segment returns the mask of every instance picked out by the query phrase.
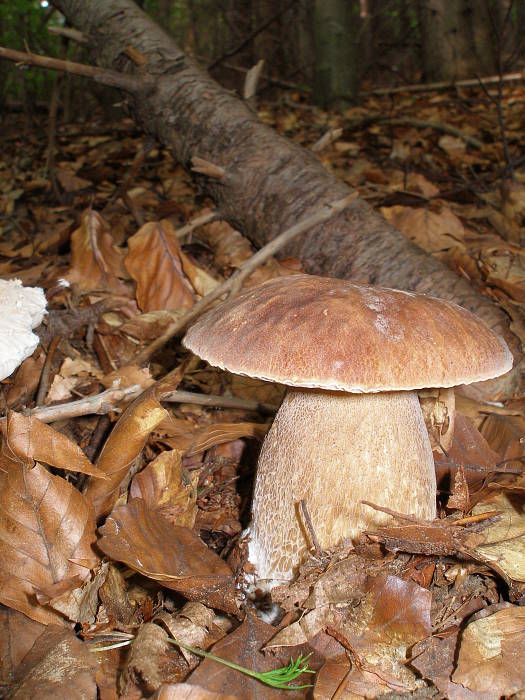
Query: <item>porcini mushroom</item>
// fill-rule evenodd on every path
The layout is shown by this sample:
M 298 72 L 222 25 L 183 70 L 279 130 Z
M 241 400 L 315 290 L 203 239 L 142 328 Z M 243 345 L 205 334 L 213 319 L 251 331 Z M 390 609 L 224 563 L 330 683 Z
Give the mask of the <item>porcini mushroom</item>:
M 32 332 L 42 321 L 46 307 L 46 298 L 42 289 L 35 287 L 24 287 L 19 279 L 7 280 L 0 279 L 0 379 L 6 378 L 28 357 L 33 353 L 39 342 L 39 337 Z
M 185 335 L 184 345 L 211 364 L 238 374 L 279 382 L 290 387 L 263 445 L 258 464 L 249 532 L 249 561 L 255 566 L 258 580 L 289 580 L 311 544 L 310 530 L 305 524 L 298 504 L 304 501 L 320 547 L 328 548 L 363 531 L 387 523 L 390 517 L 361 503 L 362 499 L 428 521 L 436 516 L 436 484 L 432 451 L 415 389 L 430 387 L 447 387 L 490 379 L 509 371 L 513 358 L 504 341 L 494 334 L 482 320 L 452 302 L 413 293 L 351 283 L 344 280 L 301 275 L 274 279 L 244 292 L 205 314 Z

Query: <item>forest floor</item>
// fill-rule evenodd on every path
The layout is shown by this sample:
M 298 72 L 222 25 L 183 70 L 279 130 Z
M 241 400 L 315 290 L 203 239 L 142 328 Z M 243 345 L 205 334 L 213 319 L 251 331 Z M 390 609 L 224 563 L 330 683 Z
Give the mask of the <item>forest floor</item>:
M 222 372 L 191 355 L 180 343 L 180 331 L 160 347 L 151 345 L 255 252 L 247 239 L 213 214 L 213 203 L 202 198 L 189 176 L 164 149 L 148 143 L 129 118 L 116 123 L 91 118 L 57 127 L 55 159 L 48 159 L 48 119 L 3 116 L 3 149 L 0 165 L 0 277 L 45 288 L 49 311 L 39 330 L 40 346 L 1 386 L 3 444 L 0 454 L 0 549 L 5 563 L 0 574 L 2 692 L 5 697 L 143 698 L 277 698 L 285 695 L 269 672 L 300 656 L 314 673 L 281 675 L 279 682 L 314 686 L 286 692 L 287 697 L 343 698 L 402 697 L 495 700 L 503 696 L 525 697 L 525 478 L 522 473 L 525 403 L 520 390 L 512 400 L 479 402 L 458 394 L 454 443 L 446 453 L 435 448 L 440 517 L 434 523 L 397 523 L 306 561 L 295 581 L 272 592 L 278 608 L 262 598 L 250 602 L 239 590 L 240 534 L 249 521 L 251 491 L 259 446 L 283 394 L 283 387 Z M 261 119 L 305 147 L 428 253 L 440 257 L 503 308 L 524 346 L 525 258 L 525 88 L 514 82 L 498 88 L 366 97 L 361 105 L 338 114 L 314 109 L 296 93 L 258 107 Z M 297 259 L 270 260 L 251 273 L 244 286 L 302 271 Z M 257 672 L 255 678 L 182 648 L 174 639 Z

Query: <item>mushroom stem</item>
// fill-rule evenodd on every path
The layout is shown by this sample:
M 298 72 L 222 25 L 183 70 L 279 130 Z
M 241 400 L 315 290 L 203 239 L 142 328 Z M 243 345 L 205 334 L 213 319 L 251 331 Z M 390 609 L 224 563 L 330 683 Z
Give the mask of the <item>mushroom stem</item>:
M 352 394 L 322 390 L 293 388 L 289 390 L 262 447 L 258 465 L 249 537 L 249 560 L 257 572 L 257 581 L 289 580 L 312 544 L 299 507 L 301 500 L 305 501 L 317 539 L 323 548 L 329 548 L 368 529 L 373 529 L 388 522 L 391 517 L 359 503 L 366 500 L 402 513 L 430 520 L 436 516 L 436 483 L 432 451 L 417 395 L 411 391 L 404 391 L 367 394 Z

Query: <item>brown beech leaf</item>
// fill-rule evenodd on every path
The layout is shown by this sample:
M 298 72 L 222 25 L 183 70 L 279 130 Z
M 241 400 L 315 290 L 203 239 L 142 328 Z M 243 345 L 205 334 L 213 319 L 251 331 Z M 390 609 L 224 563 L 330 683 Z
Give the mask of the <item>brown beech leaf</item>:
M 408 646 L 429 635 L 431 631 L 430 609 L 432 598 L 431 593 L 411 580 L 404 580 L 394 575 L 379 575 L 372 580 L 367 593 L 367 602 L 372 605 L 373 613 L 368 624 L 368 637 L 376 642 L 380 641 L 389 644 L 401 644 Z
M 96 564 L 97 560 L 91 548 L 95 539 L 95 525 L 92 507 L 85 497 L 69 483 L 60 477 L 53 475 L 38 463 L 31 469 L 24 465 L 8 460 L 3 456 L 0 467 L 0 557 L 3 563 L 0 573 L 0 601 L 45 624 L 61 624 L 63 617 L 48 607 L 40 606 L 35 597 L 36 590 L 58 584 L 73 589 L 78 587 Z
M 121 677 L 120 690 L 126 692 L 131 683 L 145 689 L 147 693 L 152 693 L 164 683 L 176 682 L 178 676 L 177 671 L 177 651 L 169 641 L 169 634 L 158 625 L 153 623 L 145 623 L 140 626 L 126 658 Z
M 16 610 L 3 607 L 0 610 L 0 677 L 2 683 L 10 683 L 14 680 L 15 672 L 23 658 L 31 648 L 38 637 L 46 630 L 46 626 L 29 618 Z
M 198 473 L 193 474 L 191 483 L 183 483 L 182 468 L 182 452 L 177 450 L 170 450 L 162 453 L 134 477 L 130 489 L 130 498 L 142 498 L 149 508 L 158 512 L 175 525 L 192 528 L 195 522 L 197 511 L 196 501 L 197 495 Z
M 226 634 L 224 626 L 229 624 L 223 616 L 218 617 L 215 612 L 201 603 L 192 601 L 185 604 L 183 608 L 174 616 L 166 612 L 161 612 L 155 616 L 154 621 L 162 625 L 170 632 L 172 637 L 190 646 L 206 650 Z M 200 657 L 180 647 L 180 654 L 184 658 L 187 671 L 184 677 L 200 663 Z M 220 619 L 222 627 L 215 623 Z
M 180 247 L 172 225 L 167 219 L 159 222 L 150 222 L 141 227 L 137 233 L 128 240 L 129 251 L 125 261 L 126 268 L 137 284 L 136 296 L 138 305 L 142 311 L 167 310 L 173 311 L 191 307 L 196 299 L 191 286 L 183 271 Z
M 189 529 L 172 525 L 162 516 L 148 508 L 143 500 L 135 498 L 124 506 L 118 506 L 112 511 L 99 531 L 102 537 L 97 544 L 105 554 L 115 560 L 123 562 L 131 568 L 188 598 L 231 613 L 236 613 L 235 588 L 230 568 Z
M 430 253 L 437 253 L 455 248 L 460 248 L 464 251 L 464 241 L 465 231 L 460 219 L 446 206 L 442 206 L 440 213 L 423 208 L 414 208 L 397 205 L 389 208 L 381 207 L 381 212 L 389 222 L 398 228 L 409 238 L 426 251 Z
M 127 274 L 123 264 L 123 256 L 114 244 L 112 237 L 104 220 L 97 212 L 90 209 L 83 213 L 80 227 L 74 231 L 71 237 L 71 245 L 72 263 L 71 268 L 67 275 L 69 281 L 77 284 L 84 289 L 109 291 L 120 294 L 129 295 L 129 288 L 118 278 L 126 278 Z
M 397 691 L 402 694 L 410 689 L 398 682 L 396 678 L 384 671 L 380 671 L 377 667 L 372 666 L 361 660 L 359 656 L 353 654 L 350 660 L 345 652 L 327 660 L 317 674 L 314 693 L 315 700 L 331 700 L 335 697 L 345 700 L 359 700 L 367 698 L 376 698 L 388 692 Z
M 213 446 L 233 441 L 241 437 L 253 437 L 262 441 L 268 430 L 269 426 L 268 423 L 240 422 L 238 423 L 218 423 L 207 426 L 195 432 L 193 439 L 186 452 L 189 456 L 194 455 L 209 449 Z
M 447 456 L 434 452 L 434 455 L 438 485 L 448 490 L 449 484 L 453 484 L 460 465 L 463 467 L 464 474 L 469 491 L 478 491 L 483 482 L 495 469 L 500 457 L 491 447 L 469 419 L 460 413 L 456 413 L 453 442 L 447 450 Z
M 240 700 L 238 696 L 227 693 L 217 693 L 213 691 L 208 691 L 201 687 L 187 683 L 178 683 L 176 684 L 166 684 L 162 685 L 154 696 L 154 700 Z
M 214 645 L 211 650 L 213 654 L 261 673 L 289 663 L 288 651 L 278 655 L 264 655 L 260 650 L 275 633 L 275 628 L 251 615 L 249 613 L 240 627 Z M 206 657 L 188 679 L 188 683 L 219 694 L 231 693 L 236 697 L 248 700 L 255 698 L 259 700 L 277 700 L 283 697 L 284 691 L 266 686 L 254 679 L 234 671 Z M 303 674 L 293 682 L 299 685 L 312 683 L 312 674 Z M 294 699 L 306 698 L 309 688 L 292 692 Z
M 486 561 L 493 562 L 511 579 L 525 583 L 525 494 L 521 492 L 514 494 L 496 493 L 489 495 L 487 499 L 478 503 L 472 511 L 473 515 L 477 515 L 497 510 L 500 514 L 499 520 L 493 523 L 482 532 L 475 550 Z
M 37 640 L 17 670 L 16 679 L 9 696 L 12 700 L 26 700 L 31 697 L 41 700 L 97 700 L 97 689 L 94 676 L 97 665 L 97 660 L 94 654 L 90 653 L 86 645 L 75 636 L 72 630 L 50 625 L 47 629 Z
M 455 665 L 455 656 L 459 630 L 459 626 L 455 626 L 438 636 L 432 636 L 416 644 L 412 649 L 412 658 L 411 665 L 419 671 L 423 678 L 429 679 L 444 696 L 450 700 L 487 700 L 486 696 L 478 694 L 451 680 L 452 675 Z
M 85 493 L 86 497 L 93 503 L 97 520 L 110 512 L 119 495 L 120 486 L 128 475 L 133 462 L 141 452 L 150 433 L 168 414 L 158 401 L 150 395 L 143 394 L 130 404 L 121 416 L 106 442 L 97 461 L 97 467 L 108 476 L 108 480 L 90 480 Z
M 54 467 L 90 475 L 94 477 L 106 479 L 106 475 L 92 464 L 78 445 L 63 434 L 37 419 L 37 418 L 10 411 L 7 417 L 7 428 L 6 437 L 7 445 L 14 455 L 26 463 L 32 465 L 33 461 L 43 462 Z
M 525 665 L 523 661 L 523 650 L 525 646 L 525 609 L 517 606 L 509 606 L 490 615 L 469 623 L 462 633 L 456 668 L 452 677 L 454 682 L 460 684 L 473 691 L 482 692 L 487 700 L 496 700 L 502 696 L 509 696 L 525 688 Z
M 9 390 L 7 397 L 7 403 L 8 407 L 16 407 L 17 405 L 27 403 L 37 389 L 39 384 L 41 374 L 45 359 L 45 353 L 39 352 L 25 359 L 18 369 L 14 377 L 14 380 Z

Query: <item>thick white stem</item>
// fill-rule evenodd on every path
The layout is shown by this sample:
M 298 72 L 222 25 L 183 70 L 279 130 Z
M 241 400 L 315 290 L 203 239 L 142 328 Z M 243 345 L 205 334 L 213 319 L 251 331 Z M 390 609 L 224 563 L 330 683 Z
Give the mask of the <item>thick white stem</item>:
M 304 498 L 316 537 L 323 548 L 333 547 L 344 539 L 389 522 L 390 517 L 359 503 L 364 500 L 424 519 L 433 519 L 436 514 L 436 481 L 431 447 L 416 392 L 405 391 L 374 394 L 353 394 L 315 390 L 293 389 L 288 392 L 263 445 L 258 465 L 250 529 L 249 560 L 256 567 L 258 580 L 290 579 L 311 543 L 298 505 Z

